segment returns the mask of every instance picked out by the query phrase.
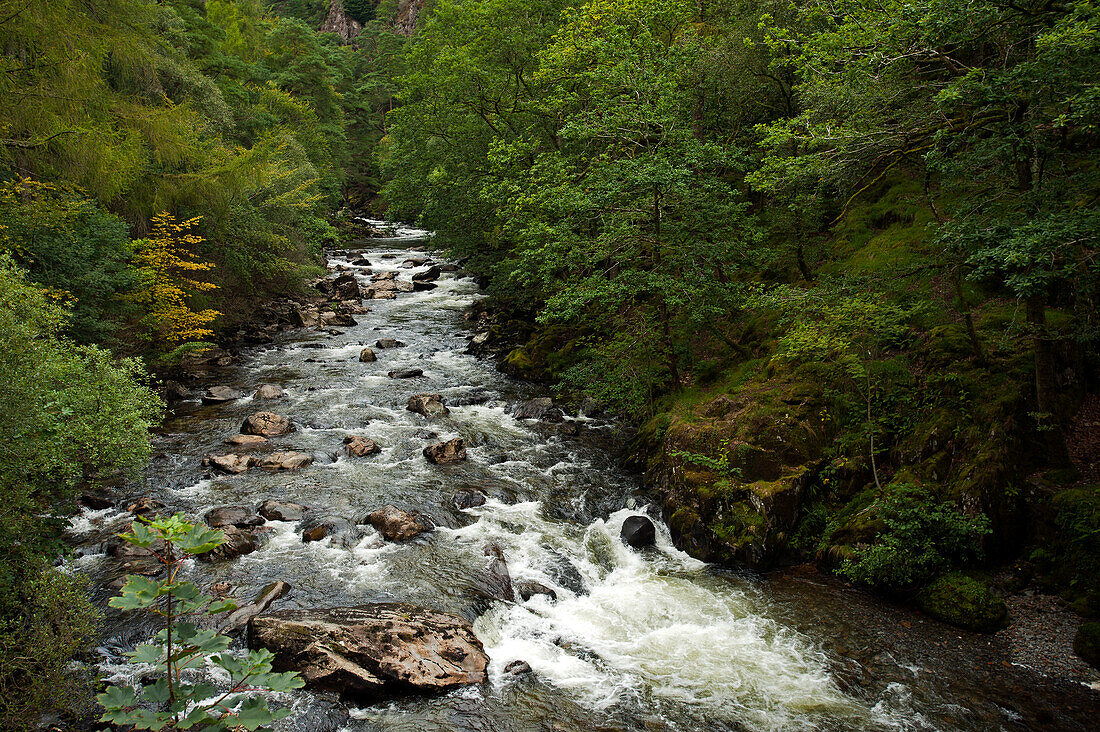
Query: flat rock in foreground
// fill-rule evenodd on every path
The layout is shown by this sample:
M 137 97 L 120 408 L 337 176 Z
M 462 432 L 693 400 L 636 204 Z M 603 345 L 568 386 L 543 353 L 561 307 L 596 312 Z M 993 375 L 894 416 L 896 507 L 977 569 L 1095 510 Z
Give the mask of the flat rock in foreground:
M 457 616 L 403 603 L 377 603 L 363 606 L 305 610 L 286 610 L 254 616 L 249 625 L 249 640 L 251 648 L 265 648 L 273 652 L 275 669 L 298 671 L 308 687 L 362 696 L 439 692 L 456 687 L 485 682 L 488 659 L 469 622 Z

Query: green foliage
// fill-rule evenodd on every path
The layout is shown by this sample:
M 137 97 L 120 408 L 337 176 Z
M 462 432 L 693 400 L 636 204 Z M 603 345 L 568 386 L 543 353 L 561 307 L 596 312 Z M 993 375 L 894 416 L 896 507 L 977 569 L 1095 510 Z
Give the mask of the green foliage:
M 242 659 L 227 652 L 232 639 L 185 620 L 193 616 L 222 614 L 237 608 L 232 600 L 217 600 L 200 592 L 193 583 L 180 579 L 180 565 L 187 557 L 208 552 L 226 541 L 222 532 L 188 522 L 182 514 L 134 524 L 132 533 L 120 535 L 127 542 L 146 549 L 153 549 L 166 568 L 166 578 L 157 580 L 131 574 L 119 593 L 108 604 L 123 611 L 142 610 L 163 618 L 166 626 L 155 635 L 151 643 L 141 644 L 128 654 L 133 662 L 154 665 L 157 681 L 137 688 L 110 686 L 97 698 L 105 710 L 100 721 L 141 729 L 258 730 L 290 714 L 288 709 L 270 710 L 266 698 L 246 693 L 254 690 L 287 691 L 304 686 L 304 682 L 294 672 L 278 673 L 272 672 L 272 655 L 267 650 L 252 651 Z M 229 681 L 220 688 L 201 680 L 199 672 L 208 662 L 227 673 Z
M 1007 616 L 1007 607 L 1002 599 L 993 594 L 988 584 L 958 572 L 954 572 L 939 576 L 920 591 L 917 602 L 921 609 L 936 618 L 956 626 L 980 632 L 993 632 L 1003 627 Z
M 38 729 L 38 720 L 45 714 L 70 712 L 80 697 L 90 696 L 91 678 L 71 667 L 73 657 L 85 651 L 99 628 L 99 613 L 88 600 L 85 578 L 38 564 L 22 568 L 19 573 L 27 579 L 20 589 L 20 612 L 4 616 L 0 623 L 0 728 L 14 731 Z
M 885 527 L 872 544 L 857 546 L 855 550 L 856 557 L 843 563 L 839 569 L 841 575 L 855 582 L 881 588 L 901 589 L 919 584 L 957 564 L 978 558 L 981 554 L 980 539 L 991 530 L 986 516 L 968 517 L 951 504 L 941 502 L 927 488 L 911 484 L 892 484 L 879 509 Z
M 105 480 L 134 476 L 147 460 L 150 449 L 148 431 L 160 419 L 162 404 L 144 383 L 145 373 L 136 360 L 117 360 L 99 347 L 74 345 L 60 334 L 68 327 L 69 314 L 63 307 L 50 303 L 40 289 L 31 285 L 7 255 L 0 255 L 0 418 L 0 441 L 5 446 L 0 461 L 0 625 L 0 725 L 9 730 L 31 724 L 28 709 L 38 713 L 64 705 L 67 699 L 57 692 L 71 682 L 65 667 L 94 631 L 95 617 L 79 582 L 48 567 L 60 551 L 60 528 L 80 488 L 93 488 Z

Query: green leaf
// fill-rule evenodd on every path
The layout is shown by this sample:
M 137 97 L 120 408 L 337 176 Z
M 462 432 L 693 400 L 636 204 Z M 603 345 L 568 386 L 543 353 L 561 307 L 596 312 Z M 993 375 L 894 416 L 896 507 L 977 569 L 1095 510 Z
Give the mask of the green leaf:
M 269 708 L 267 700 L 261 697 L 252 697 L 244 701 L 236 715 L 235 723 L 248 730 L 253 731 L 263 726 L 274 722 L 276 718 Z
M 146 577 L 138 575 L 128 575 L 119 595 L 110 599 L 108 603 L 111 607 L 123 610 L 130 610 L 148 608 L 154 606 L 158 598 L 163 594 L 161 584 Z
M 134 689 L 127 687 L 110 686 L 102 693 L 97 696 L 97 701 L 106 709 L 110 711 L 114 711 L 131 707 L 137 704 L 137 698 Z

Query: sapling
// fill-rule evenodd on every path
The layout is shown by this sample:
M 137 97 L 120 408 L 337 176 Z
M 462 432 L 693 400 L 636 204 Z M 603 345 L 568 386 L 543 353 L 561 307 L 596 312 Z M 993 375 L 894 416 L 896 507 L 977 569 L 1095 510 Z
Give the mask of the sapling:
M 304 685 L 295 672 L 272 672 L 272 654 L 266 650 L 252 651 L 240 659 L 227 652 L 232 640 L 227 636 L 184 620 L 191 617 L 216 615 L 236 609 L 234 601 L 206 596 L 191 582 L 179 579 L 181 567 L 188 557 L 208 552 L 225 542 L 224 532 L 188 522 L 182 513 L 169 517 L 134 523 L 132 533 L 120 535 L 123 540 L 152 552 L 166 566 L 164 579 L 152 579 L 137 575 L 128 575 L 119 595 L 108 601 L 111 606 L 124 611 L 143 610 L 164 618 L 164 626 L 149 643 L 139 645 L 128 655 L 133 662 L 156 665 L 157 681 L 140 687 L 110 686 L 97 699 L 106 710 L 100 720 L 141 730 L 190 729 L 209 731 L 258 730 L 289 714 L 287 709 L 270 710 L 266 698 L 246 693 L 254 690 L 287 691 Z M 222 668 L 230 679 L 221 689 L 198 679 L 197 670 L 209 664 Z

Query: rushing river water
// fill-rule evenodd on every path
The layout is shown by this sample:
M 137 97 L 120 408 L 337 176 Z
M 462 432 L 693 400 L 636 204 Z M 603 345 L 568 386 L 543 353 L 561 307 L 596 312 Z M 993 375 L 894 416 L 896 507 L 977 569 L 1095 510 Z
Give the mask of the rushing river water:
M 613 457 L 616 425 L 580 416 L 559 425 L 517 420 L 510 414 L 515 405 L 544 392 L 509 379 L 465 352 L 470 329 L 461 315 L 479 295 L 473 281 L 446 273 L 433 291 L 400 294 L 397 299 L 366 301 L 372 311 L 339 334 L 306 330 L 286 332 L 276 343 L 244 353 L 243 365 L 229 368 L 214 381 L 251 393 L 262 382 L 280 385 L 288 398 L 273 403 L 243 399 L 211 407 L 189 402 L 177 407 L 154 444 L 157 452 L 143 491 L 170 507 L 198 517 L 217 505 L 255 505 L 265 499 L 284 499 L 356 521 L 387 503 L 429 515 L 440 528 L 405 544 L 386 543 L 370 526 L 351 544 L 303 543 L 294 523 L 268 522 L 267 542 L 255 553 L 221 564 L 188 563 L 187 570 L 198 583 L 228 582 L 243 599 L 273 580 L 286 580 L 294 589 L 275 608 L 305 608 L 392 601 L 415 603 L 468 616 L 491 658 L 490 683 L 434 698 L 407 698 L 358 707 L 331 695 L 302 692 L 278 698 L 295 710 L 280 730 L 753 730 L 1032 729 L 1034 725 L 1084 729 L 1092 691 L 1064 697 L 1065 686 L 1047 688 L 1020 669 L 984 669 L 986 641 L 875 601 L 814 575 L 762 578 L 715 570 L 674 549 L 657 514 L 647 506 L 637 478 L 618 469 Z M 211 476 L 200 466 L 203 455 L 227 452 L 222 439 L 237 432 L 244 417 L 264 409 L 292 418 L 298 431 L 272 441 L 280 448 L 340 456 L 289 474 L 254 470 L 239 476 Z M 488 603 L 478 594 L 485 578 L 484 546 L 490 542 L 502 547 L 514 581 L 533 580 L 553 588 L 559 599 L 537 595 L 522 603 Z M 77 566 L 105 584 L 118 573 L 96 542 L 126 519 L 111 508 L 76 519 L 72 534 L 86 545 Z M 149 633 L 150 625 L 114 614 L 102 652 L 105 675 L 131 681 L 140 670 L 125 666 L 122 653 Z M 412 273 L 400 266 L 408 247 L 423 243 L 419 232 L 408 231 L 363 245 L 370 272 Z M 637 552 L 617 538 L 624 517 L 645 512 L 659 520 L 658 548 Z M 429 465 L 420 452 L 425 445 L 458 436 L 466 440 L 470 459 L 453 467 Z M 452 413 L 432 421 L 404 409 L 410 395 L 440 392 Z M 342 439 L 350 434 L 366 435 L 384 448 L 378 455 L 352 459 L 341 453 Z M 481 508 L 454 509 L 453 495 L 463 488 L 482 488 L 490 498 Z M 397 338 L 407 346 L 377 351 L 378 362 L 359 363 L 359 351 L 380 338 Z M 424 369 L 423 379 L 390 379 L 386 373 L 406 365 Z M 517 678 L 503 671 L 516 658 L 531 664 L 534 674 Z

